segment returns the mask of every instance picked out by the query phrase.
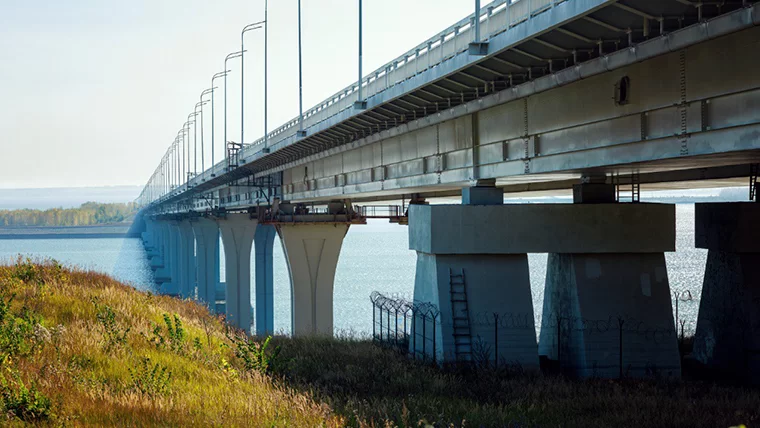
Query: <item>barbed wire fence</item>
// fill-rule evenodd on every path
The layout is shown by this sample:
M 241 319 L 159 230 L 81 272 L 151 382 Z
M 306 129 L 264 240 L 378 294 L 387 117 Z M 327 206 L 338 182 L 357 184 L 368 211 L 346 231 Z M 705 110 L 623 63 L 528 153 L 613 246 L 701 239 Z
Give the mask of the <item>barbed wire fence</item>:
M 629 370 L 638 369 L 654 372 L 658 369 L 654 363 L 644 362 L 635 367 L 632 363 L 626 364 L 626 349 L 635 347 L 635 341 L 644 341 L 657 345 L 676 338 L 681 358 L 684 354 L 684 343 L 697 331 L 694 310 L 683 316 L 682 305 L 697 301 L 689 289 L 673 293 L 675 328 L 650 325 L 633 317 L 611 316 L 605 319 L 590 319 L 571 317 L 553 313 L 536 316 L 530 313 L 525 314 L 484 312 L 470 314 L 470 323 L 472 328 L 471 355 L 469 363 L 477 367 L 497 367 L 515 365 L 506 355 L 500 355 L 501 344 L 518 343 L 526 337 L 538 338 L 543 330 L 551 331 L 552 340 L 549 370 L 589 369 L 589 367 L 573 367 L 568 346 L 572 334 L 582 333 L 591 338 L 606 335 L 606 346 L 612 345 L 611 340 L 616 340 L 618 358 L 615 363 L 590 368 L 594 370 L 606 370 L 617 369 L 619 377 L 624 377 Z M 373 340 L 377 343 L 410 354 L 413 358 L 437 364 L 444 363 L 443 353 L 439 352 L 441 327 L 450 321 L 442 320 L 439 308 L 430 303 L 413 301 L 397 296 L 388 296 L 376 291 L 370 297 L 373 307 Z M 616 333 L 614 339 L 609 333 Z

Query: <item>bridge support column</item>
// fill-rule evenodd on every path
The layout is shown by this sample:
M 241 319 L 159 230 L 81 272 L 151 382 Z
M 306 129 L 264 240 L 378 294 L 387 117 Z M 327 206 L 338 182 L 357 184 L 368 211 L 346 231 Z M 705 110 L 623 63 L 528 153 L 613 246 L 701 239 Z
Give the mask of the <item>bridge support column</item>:
M 166 252 L 165 261 L 169 263 L 167 267 L 165 263 L 166 272 L 168 281 L 163 282 L 160 286 L 160 292 L 164 294 L 176 296 L 180 294 L 180 266 L 181 262 L 180 255 L 180 232 L 178 222 L 174 221 L 166 221 L 164 234 L 165 238 L 165 243 L 164 247 Z
M 254 240 L 255 252 L 255 334 L 261 336 L 270 335 L 274 333 L 274 317 L 273 262 L 274 238 L 276 234 L 276 230 L 274 226 L 270 225 L 257 225 Z
M 646 204 L 604 204 L 563 205 L 564 216 L 546 226 L 556 234 L 557 244 L 549 247 L 549 253 L 538 353 L 556 361 L 564 372 L 581 377 L 639 377 L 661 375 L 672 378 L 680 378 L 680 359 L 672 311 L 671 298 L 664 251 L 675 251 L 675 211 L 673 205 Z
M 226 309 L 227 321 L 238 328 L 250 333 L 251 321 L 251 287 L 250 276 L 252 246 L 258 221 L 251 219 L 250 214 L 227 214 L 226 218 L 218 220 L 224 246 L 226 269 Z
M 694 341 L 693 354 L 698 361 L 722 375 L 755 383 L 760 383 L 760 229 L 757 224 L 760 217 L 760 203 L 710 203 L 696 204 L 695 240 L 697 247 L 709 250 L 700 304 L 698 322 Z
M 508 218 L 515 206 L 503 205 L 503 191 L 489 186 L 477 187 L 463 190 L 463 205 L 409 205 L 409 248 L 417 251 L 417 264 L 414 293 L 414 301 L 432 303 L 440 311 L 434 323 L 429 316 L 415 315 L 410 346 L 417 358 L 431 359 L 434 354 L 437 363 L 472 362 L 483 364 L 518 364 L 527 370 L 537 370 L 539 366 L 527 254 L 530 250 L 526 236 L 508 238 L 501 236 L 513 234 Z
M 219 280 L 219 227 L 216 221 L 204 218 L 201 218 L 192 223 L 193 232 L 195 237 L 197 248 L 197 256 L 198 276 L 197 278 L 198 290 L 197 294 L 200 301 L 204 302 L 212 313 L 216 311 L 216 287 Z
M 154 271 L 154 280 L 159 286 L 165 282 L 171 282 L 171 277 L 168 256 L 166 239 L 168 225 L 166 221 L 156 220 L 155 233 L 156 234 L 157 248 L 159 255 L 151 258 L 151 266 Z
M 301 224 L 293 224 L 281 223 L 276 226 L 283 245 L 290 275 L 292 299 L 292 331 L 294 336 L 320 335 L 333 336 L 333 290 L 335 273 L 343 240 L 349 228 L 349 223 Z
M 179 273 L 179 295 L 183 298 L 195 298 L 196 268 L 195 245 L 195 238 L 190 220 L 183 220 L 178 222 L 178 229 L 180 234 L 179 239 L 179 256 L 180 260 Z

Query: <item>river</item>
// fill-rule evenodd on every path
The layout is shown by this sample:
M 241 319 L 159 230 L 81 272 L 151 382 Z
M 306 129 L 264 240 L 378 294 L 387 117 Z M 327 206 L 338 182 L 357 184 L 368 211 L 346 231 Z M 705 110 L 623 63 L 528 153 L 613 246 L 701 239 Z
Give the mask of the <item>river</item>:
M 413 293 L 416 254 L 408 249 L 407 227 L 371 219 L 367 225 L 351 227 L 345 239 L 335 277 L 334 318 L 336 330 L 359 334 L 368 334 L 372 328 L 372 313 L 369 294 L 376 290 L 388 295 L 411 297 Z M 7 261 L 21 255 L 37 258 L 53 258 L 65 264 L 106 273 L 141 290 L 154 290 L 152 274 L 140 240 L 132 238 L 103 238 L 99 239 L 14 239 L 0 240 L 0 260 Z M 694 204 L 678 204 L 676 209 L 677 251 L 666 255 L 671 291 L 690 291 L 694 299 L 680 302 L 680 318 L 686 320 L 686 331 L 694 330 L 707 252 L 694 247 Z M 275 328 L 278 332 L 290 332 L 290 289 L 287 268 L 279 240 L 275 240 L 274 264 Z M 534 310 L 537 316 L 541 314 L 547 258 L 547 254 L 530 254 L 529 259 Z

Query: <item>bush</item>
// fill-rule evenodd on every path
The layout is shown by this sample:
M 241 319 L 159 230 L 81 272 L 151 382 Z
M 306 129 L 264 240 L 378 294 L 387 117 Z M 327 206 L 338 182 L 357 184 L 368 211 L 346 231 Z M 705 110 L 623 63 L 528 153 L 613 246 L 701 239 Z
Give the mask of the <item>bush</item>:
M 20 378 L 18 374 L 14 372 L 12 381 L 2 378 L 2 391 L 0 391 L 2 398 L 2 404 L 6 413 L 11 414 L 25 421 L 36 421 L 48 419 L 52 413 L 52 404 L 51 400 L 40 392 L 33 383 L 28 388 Z
M 103 333 L 105 341 L 104 346 L 107 353 L 116 348 L 127 344 L 127 335 L 131 329 L 131 327 L 123 328 L 120 327 L 116 319 L 116 313 L 109 305 L 102 305 L 94 301 L 97 313 L 96 316 L 99 323 L 103 329 Z
M 164 336 L 162 327 L 158 324 L 154 324 L 152 332 L 153 336 L 150 340 L 156 347 L 158 349 L 162 349 L 168 346 L 169 349 L 179 355 L 184 355 L 185 351 L 185 345 L 187 338 L 181 320 L 177 314 L 174 314 L 173 319 L 166 312 L 163 316 L 164 323 L 166 327 L 166 335 Z
M 278 346 L 270 353 L 266 352 L 272 339 L 270 335 L 264 341 L 260 343 L 246 336 L 241 336 L 237 337 L 230 337 L 235 346 L 235 355 L 243 361 L 245 370 L 250 371 L 256 371 L 264 374 L 272 371 L 281 364 L 279 356 L 281 348 Z
M 165 366 L 163 366 L 158 363 L 152 364 L 149 357 L 145 357 L 140 360 L 136 367 L 129 369 L 130 376 L 132 381 L 132 388 L 140 393 L 151 397 L 155 397 L 159 395 L 163 395 L 169 392 L 169 386 L 172 376 L 171 371 Z

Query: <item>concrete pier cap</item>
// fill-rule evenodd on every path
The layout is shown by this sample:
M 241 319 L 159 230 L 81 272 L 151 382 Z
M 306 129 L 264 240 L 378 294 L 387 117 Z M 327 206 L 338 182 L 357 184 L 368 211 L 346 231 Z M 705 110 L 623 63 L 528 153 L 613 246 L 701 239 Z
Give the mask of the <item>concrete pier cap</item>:
M 429 254 L 504 254 L 549 253 L 648 253 L 675 251 L 675 206 L 663 204 L 511 204 L 507 205 L 413 205 L 409 207 L 409 243 L 410 249 Z

